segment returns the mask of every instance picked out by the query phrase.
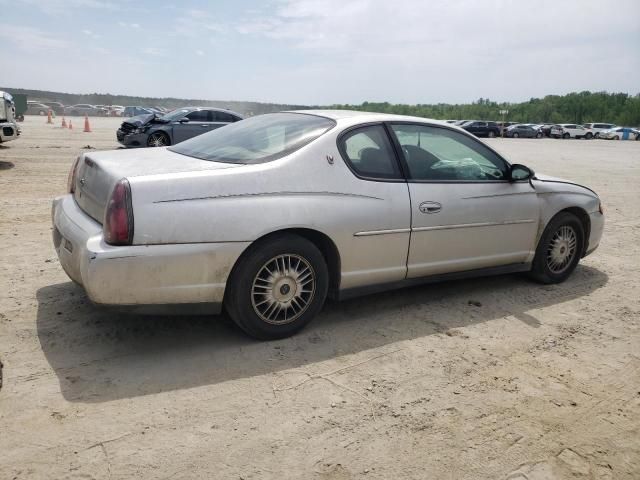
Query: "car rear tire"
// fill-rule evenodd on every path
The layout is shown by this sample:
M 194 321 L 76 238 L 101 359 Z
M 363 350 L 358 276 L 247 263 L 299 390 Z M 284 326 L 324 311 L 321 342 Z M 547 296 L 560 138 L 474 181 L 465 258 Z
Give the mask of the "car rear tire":
M 530 276 L 540 283 L 548 284 L 561 283 L 569 277 L 577 265 L 582 255 L 584 244 L 584 229 L 582 223 L 574 214 L 567 212 L 561 212 L 552 219 L 545 229 L 540 239 L 532 265 Z
M 519 134 L 516 132 L 512 134 L 513 138 L 519 138 Z
M 615 137 L 614 135 L 614 140 L 620 140 L 620 138 L 617 134 Z
M 489 131 L 488 133 L 488 137 L 491 138 L 497 137 L 496 136 L 496 135 L 494 131 Z
M 589 134 L 588 132 L 585 136 L 585 138 L 589 140 L 593 138 L 593 134 L 589 132 Z
M 228 282 L 224 302 L 226 310 L 238 326 L 250 336 L 263 340 L 283 338 L 290 336 L 304 328 L 320 311 L 326 299 L 329 281 L 328 267 L 322 254 L 316 246 L 305 238 L 292 234 L 277 234 L 257 243 L 241 256 L 233 270 Z
M 166 133 L 160 132 L 155 132 L 148 137 L 147 144 L 148 147 L 162 147 L 171 145 L 170 139 Z
M 536 138 L 542 138 L 543 134 L 540 132 L 539 132 L 536 134 Z
M 570 134 L 568 133 L 564 133 L 562 136 L 563 139 L 567 139 L 570 138 Z

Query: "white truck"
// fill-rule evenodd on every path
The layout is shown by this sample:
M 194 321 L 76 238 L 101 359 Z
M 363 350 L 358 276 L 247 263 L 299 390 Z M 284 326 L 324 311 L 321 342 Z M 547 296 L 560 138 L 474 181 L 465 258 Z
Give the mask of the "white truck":
M 15 120 L 15 107 L 12 96 L 6 92 L 0 91 L 0 144 L 15 139 L 20 135 L 21 131 Z

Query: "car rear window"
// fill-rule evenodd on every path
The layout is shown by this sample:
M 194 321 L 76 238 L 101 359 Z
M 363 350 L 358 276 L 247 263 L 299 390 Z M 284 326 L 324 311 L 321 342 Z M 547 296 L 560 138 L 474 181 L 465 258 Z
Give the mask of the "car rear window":
M 299 149 L 322 135 L 335 126 L 335 122 L 327 118 L 310 114 L 294 113 L 276 113 L 257 116 L 221 127 L 210 132 L 193 138 L 169 148 L 173 152 L 204 160 L 230 163 L 251 164 L 268 162 L 285 156 Z

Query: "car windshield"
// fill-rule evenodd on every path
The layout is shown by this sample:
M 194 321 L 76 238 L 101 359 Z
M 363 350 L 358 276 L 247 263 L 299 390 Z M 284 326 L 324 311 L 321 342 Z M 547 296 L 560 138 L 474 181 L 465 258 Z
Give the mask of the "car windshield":
M 335 122 L 327 118 L 309 114 L 291 113 L 273 113 L 254 117 L 224 126 L 208 133 L 196 137 L 169 148 L 170 151 L 204 160 L 231 163 L 250 164 L 267 162 L 286 156 L 314 140 L 335 126 Z

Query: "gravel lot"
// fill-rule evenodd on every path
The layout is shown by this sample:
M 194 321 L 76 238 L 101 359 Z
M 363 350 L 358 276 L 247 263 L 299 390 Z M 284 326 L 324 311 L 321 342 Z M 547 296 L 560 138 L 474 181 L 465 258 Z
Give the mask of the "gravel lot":
M 583 261 L 569 281 L 558 286 L 541 286 L 516 275 L 424 286 L 329 305 L 312 325 L 294 338 L 262 344 L 248 339 L 224 318 L 128 316 L 102 311 L 89 304 L 81 288 L 70 282 L 59 265 L 50 238 L 50 205 L 52 197 L 64 193 L 69 166 L 83 147 L 114 148 L 118 119 L 91 119 L 94 133 L 82 133 L 82 119 L 74 118 L 73 132 L 46 124 L 42 117 L 28 117 L 20 139 L 0 146 L 0 353 L 5 380 L 0 391 L 0 479 L 122 478 L 339 479 L 363 478 L 466 479 L 639 479 L 640 469 L 640 142 L 498 139 L 490 141 L 510 159 L 544 173 L 569 178 L 592 187 L 602 196 L 608 221 L 601 248 Z

